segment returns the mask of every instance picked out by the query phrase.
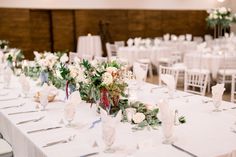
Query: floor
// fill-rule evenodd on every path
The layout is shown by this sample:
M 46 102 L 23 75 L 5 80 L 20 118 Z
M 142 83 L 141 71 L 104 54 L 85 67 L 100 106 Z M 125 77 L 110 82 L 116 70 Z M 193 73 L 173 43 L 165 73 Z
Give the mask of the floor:
M 230 86 L 228 87 L 226 87 L 226 91 L 225 91 L 223 96 L 223 100 L 228 101 L 230 101 L 231 97 Z M 154 75 L 153 78 L 148 77 L 147 80 L 147 82 L 155 84 L 158 84 L 159 78 L 157 75 Z M 183 92 L 184 88 L 182 83 L 182 86 L 181 83 L 179 87 L 179 84 L 177 88 L 178 90 L 182 90 Z M 210 91 L 210 93 L 207 92 L 206 95 L 207 97 L 211 97 L 212 96 Z

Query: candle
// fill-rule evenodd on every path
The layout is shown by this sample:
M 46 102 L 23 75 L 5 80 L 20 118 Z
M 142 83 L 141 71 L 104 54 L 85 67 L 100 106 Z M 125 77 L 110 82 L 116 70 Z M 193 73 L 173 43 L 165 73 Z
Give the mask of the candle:
M 89 34 L 88 32 L 88 36 L 91 36 L 90 32 Z

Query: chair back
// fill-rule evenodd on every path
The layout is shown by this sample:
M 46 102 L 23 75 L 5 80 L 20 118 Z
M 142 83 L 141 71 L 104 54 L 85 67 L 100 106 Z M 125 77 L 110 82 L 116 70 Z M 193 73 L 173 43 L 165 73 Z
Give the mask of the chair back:
M 116 48 L 117 49 L 121 47 L 124 47 L 125 46 L 125 42 L 123 41 L 115 41 L 114 44 Z
M 185 74 L 184 91 L 187 92 L 204 96 L 206 92 L 206 89 L 208 81 L 209 73 L 208 73 L 204 71 L 197 71 L 191 70 L 187 70 L 186 69 Z
M 175 80 L 175 84 L 177 85 L 178 80 L 179 70 L 177 68 L 164 66 L 160 65 L 159 68 L 159 85 L 162 85 L 162 79 L 161 81 L 162 76 L 168 74 L 168 75 L 172 75 L 173 76 Z
M 134 76 L 135 76 L 137 80 L 141 80 L 146 81 L 147 77 L 148 68 L 148 64 L 138 63 L 140 62 L 134 62 L 133 65 L 133 70 Z
M 107 53 L 108 58 L 110 58 L 117 55 L 117 50 L 115 45 L 114 44 L 106 43 L 106 47 Z
M 236 101 L 236 96 L 235 98 L 236 94 L 236 74 L 234 74 L 233 76 L 232 74 L 232 78 L 231 89 L 231 102 L 235 103 Z

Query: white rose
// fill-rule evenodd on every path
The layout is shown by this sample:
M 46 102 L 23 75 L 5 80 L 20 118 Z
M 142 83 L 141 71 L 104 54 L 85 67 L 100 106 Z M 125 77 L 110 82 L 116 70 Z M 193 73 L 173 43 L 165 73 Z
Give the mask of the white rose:
M 69 59 L 66 53 L 65 53 L 61 56 L 60 61 L 62 63 L 66 63 Z
M 133 118 L 134 123 L 138 124 L 142 122 L 144 119 L 145 121 L 145 115 L 142 113 L 136 113 L 135 115 L 134 113 L 132 120 Z
M 157 108 L 155 105 L 147 104 L 145 104 L 145 106 L 147 109 L 152 111 L 153 110 Z
M 105 72 L 102 76 L 103 84 L 108 85 L 109 85 L 113 82 L 113 78 L 111 74 L 107 72 Z
M 56 76 L 61 79 L 63 79 L 59 70 L 56 70 Z
M 225 7 L 221 7 L 220 9 L 219 7 L 219 13 L 222 14 L 226 14 L 227 13 L 227 9 Z
M 117 72 L 117 68 L 115 67 L 108 67 L 107 66 L 106 71 L 111 74 L 113 73 L 116 73 Z

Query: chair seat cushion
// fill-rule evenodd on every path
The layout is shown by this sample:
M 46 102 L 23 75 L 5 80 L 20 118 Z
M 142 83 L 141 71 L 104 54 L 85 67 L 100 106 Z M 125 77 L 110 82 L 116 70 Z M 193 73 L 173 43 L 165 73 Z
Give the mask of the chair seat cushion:
M 218 72 L 220 75 L 224 75 L 224 73 L 225 73 L 225 75 L 233 75 L 233 74 L 236 74 L 236 69 L 226 69 L 224 70 L 224 69 L 220 69 Z M 225 71 L 225 72 L 224 72 Z
M 11 147 L 5 140 L 1 139 L 0 140 L 0 149 L 1 147 L 0 152 L 0 157 L 13 157 L 13 151 Z

